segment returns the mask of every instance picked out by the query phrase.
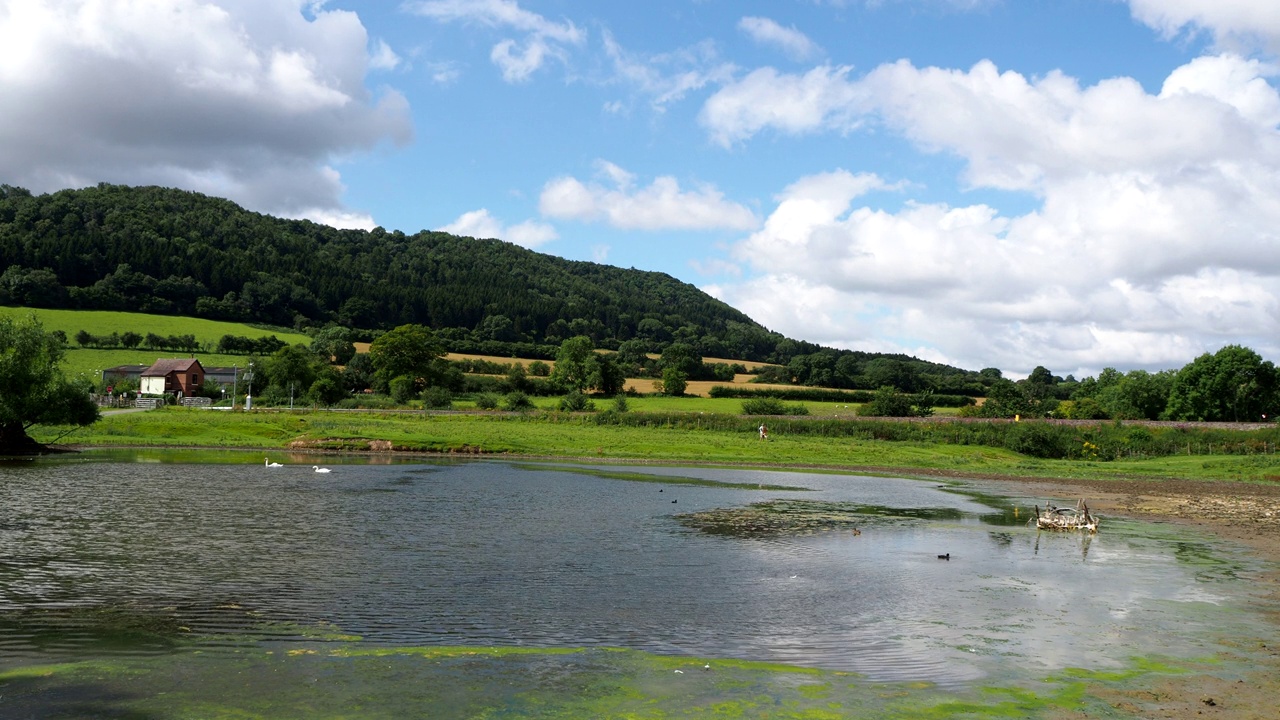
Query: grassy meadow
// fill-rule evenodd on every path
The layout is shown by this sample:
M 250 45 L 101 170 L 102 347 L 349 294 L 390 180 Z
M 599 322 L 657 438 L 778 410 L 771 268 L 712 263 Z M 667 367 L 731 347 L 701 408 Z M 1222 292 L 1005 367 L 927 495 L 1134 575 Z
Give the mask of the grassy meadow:
M 93 425 L 66 433 L 68 428 L 36 428 L 35 439 L 89 448 L 201 448 L 254 451 L 225 454 L 228 462 L 259 462 L 263 451 L 292 457 L 305 465 L 309 453 L 420 453 L 432 456 L 558 457 L 653 463 L 811 467 L 902 475 L 956 472 L 967 474 L 1057 478 L 1140 479 L 1167 478 L 1275 483 L 1280 476 L 1280 454 L 1240 455 L 1201 454 L 1102 461 L 1036 459 L 1002 448 L 983 445 L 879 440 L 868 437 L 836 437 L 786 432 L 793 422 L 831 422 L 826 420 L 793 419 L 773 424 L 769 441 L 759 441 L 750 418 L 729 422 L 708 415 L 705 424 L 697 417 L 656 414 L 652 425 L 603 424 L 595 414 L 572 415 L 538 412 L 523 414 L 253 410 L 232 412 L 169 407 L 161 410 L 109 414 Z
M 77 347 L 74 336 L 82 330 L 98 336 L 131 331 L 143 335 L 150 333 L 162 336 L 194 335 L 202 346 L 215 348 L 223 334 L 254 338 L 274 335 L 283 342 L 309 344 L 310 337 L 290 330 L 258 327 L 244 324 L 183 317 L 123 312 L 20 308 L 0 306 L 0 317 L 24 318 L 34 313 L 47 331 L 63 331 L 71 343 L 61 366 L 67 376 L 95 377 L 105 368 L 129 364 L 152 364 L 159 358 L 181 356 L 173 351 L 144 348 L 103 350 Z M 247 356 L 197 352 L 197 356 L 205 367 L 246 365 Z
M 89 428 L 34 428 L 35 440 L 89 447 L 143 447 L 236 449 L 281 452 L 380 452 L 393 449 L 410 453 L 591 458 L 648 462 L 734 464 L 868 469 L 1075 478 L 1178 478 L 1275 482 L 1280 479 L 1280 456 L 1273 452 L 1278 438 L 1239 436 L 1209 438 L 1205 455 L 1201 445 L 1183 455 L 1156 457 L 1133 452 L 1110 461 L 1037 459 L 1002 447 L 944 433 L 915 441 L 873 430 L 843 435 L 830 429 L 849 427 L 857 417 L 857 404 L 806 401 L 807 417 L 766 419 L 771 429 L 769 442 L 758 440 L 754 419 L 742 417 L 742 399 L 706 397 L 708 388 L 691 384 L 689 396 L 671 397 L 654 392 L 652 379 L 636 378 L 626 381 L 641 394 L 627 397 L 627 422 L 602 421 L 614 408 L 614 400 L 594 398 L 596 413 L 569 415 L 555 412 L 559 397 L 532 397 L 536 410 L 523 414 L 491 412 L 429 413 L 418 411 L 255 410 L 234 412 L 171 408 L 141 413 L 109 413 Z M 34 312 L 48 330 L 61 330 L 71 337 L 83 329 L 96 335 L 130 332 L 194 336 L 208 346 L 227 334 L 250 337 L 273 335 L 287 343 L 307 343 L 306 335 L 240 324 L 122 312 L 36 310 L 0 307 L 0 316 L 20 316 Z M 101 369 L 122 364 L 148 364 L 170 354 L 153 350 L 95 350 L 71 348 L 62 365 L 67 375 L 95 376 Z M 1262 453 L 1229 455 L 1213 454 L 1213 443 L 1261 443 Z M 245 355 L 197 354 L 206 366 L 245 364 Z M 475 411 L 475 401 L 464 396 L 453 403 L 456 410 Z M 511 358 L 483 357 L 496 363 L 529 362 Z M 739 375 L 733 382 L 747 382 L 753 376 Z M 938 409 L 940 417 L 956 410 Z

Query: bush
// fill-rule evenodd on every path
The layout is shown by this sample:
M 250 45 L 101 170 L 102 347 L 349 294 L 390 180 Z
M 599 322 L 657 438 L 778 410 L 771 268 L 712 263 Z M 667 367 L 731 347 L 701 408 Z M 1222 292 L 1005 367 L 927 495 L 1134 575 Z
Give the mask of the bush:
M 1063 459 L 1069 454 L 1067 440 L 1061 428 L 1044 422 L 1020 422 L 1012 424 L 1005 437 L 1006 448 L 1022 454 L 1044 459 Z
M 392 379 L 389 384 L 389 393 L 394 402 L 401 405 L 406 404 L 414 395 L 414 378 L 407 375 L 402 375 Z
M 329 406 L 341 401 L 347 396 L 347 392 L 341 385 L 336 376 L 325 375 L 319 378 L 313 383 L 307 394 L 309 401 Z
M 558 409 L 564 412 L 590 412 L 595 410 L 594 402 L 588 399 L 586 395 L 579 391 L 572 391 L 559 400 Z
M 687 375 L 674 367 L 669 367 L 663 370 L 663 378 L 661 382 L 663 393 L 669 396 L 683 396 L 688 384 Z
M 613 410 L 619 413 L 627 412 L 629 409 L 629 404 L 626 395 L 620 394 L 613 398 L 612 409 Z
M 368 394 L 361 393 L 346 398 L 338 402 L 335 406 L 340 409 L 394 409 L 397 405 L 393 399 L 386 395 Z
M 424 404 L 424 408 L 435 409 L 439 410 L 452 408 L 452 393 L 446 388 L 438 386 L 433 386 L 426 389 L 422 394 L 422 399 Z
M 500 398 L 496 393 L 486 392 L 478 395 L 475 400 L 475 403 L 478 408 L 486 410 L 492 410 L 498 407 Z
M 512 391 L 505 396 L 503 400 L 503 408 L 509 411 L 524 411 L 532 409 L 534 405 L 529 396 L 522 392 L 516 391 Z
M 785 405 L 780 399 L 772 397 L 762 397 L 743 400 L 742 407 L 743 414 L 750 415 L 783 415 L 785 412 Z

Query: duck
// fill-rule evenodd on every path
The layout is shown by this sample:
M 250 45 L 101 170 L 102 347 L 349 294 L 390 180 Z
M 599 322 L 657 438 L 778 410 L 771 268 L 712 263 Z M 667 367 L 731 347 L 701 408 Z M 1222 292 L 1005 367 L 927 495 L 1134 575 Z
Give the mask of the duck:
M 264 458 L 264 465 L 267 467 L 280 467 L 284 466 L 281 463 L 269 461 L 269 458 Z
M 322 468 L 318 466 L 313 466 L 314 472 L 319 473 L 329 473 L 332 471 L 328 468 Z
M 937 556 L 939 560 L 940 559 L 948 560 L 949 562 L 950 556 L 949 552 L 948 554 L 942 554 Z

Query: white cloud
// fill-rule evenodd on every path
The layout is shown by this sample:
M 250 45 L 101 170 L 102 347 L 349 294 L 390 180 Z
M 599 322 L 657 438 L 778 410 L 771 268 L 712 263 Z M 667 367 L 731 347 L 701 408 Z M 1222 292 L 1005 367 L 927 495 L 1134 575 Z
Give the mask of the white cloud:
M 757 69 L 741 80 L 726 85 L 706 100 L 698 121 L 707 128 L 715 141 L 726 146 L 748 138 L 766 128 L 773 128 L 795 134 L 834 128 L 851 129 L 857 125 L 856 117 L 860 111 L 859 87 L 847 79 L 852 68 L 820 66 L 802 75 L 784 75 L 772 68 Z
M 252 209 L 286 216 L 342 216 L 342 185 L 330 159 L 371 149 L 382 141 L 407 142 L 413 134 L 405 97 L 392 90 L 373 96 L 364 84 L 371 65 L 367 33 L 354 13 L 316 9 L 312 18 L 305 17 L 301 0 L 268 0 L 252 3 L 185 0 L 110 2 L 103 0 L 27 0 L 0 2 L 0 93 L 6 109 L 0 115 L 0 177 L 38 192 L 106 182 L 175 186 L 230 198 Z
M 462 236 L 478 238 L 494 238 L 504 240 L 531 249 L 558 238 L 558 234 L 552 226 L 535 220 L 529 220 L 510 226 L 505 226 L 490 214 L 488 210 L 482 209 L 465 213 L 453 222 L 439 229 L 440 231 Z
M 745 99 L 749 88 L 767 88 L 756 100 L 785 104 L 764 122 L 750 113 L 703 116 L 725 120 L 709 132 L 739 143 L 767 126 L 782 132 L 848 131 L 870 121 L 910 139 L 925 151 L 959 156 L 971 187 L 1018 190 L 1040 200 L 1034 211 L 1008 216 L 992 206 L 910 202 L 891 211 L 872 206 L 865 193 L 888 188 L 876 177 L 839 171 L 802 178 L 781 193 L 762 227 L 736 246 L 733 257 L 758 273 L 751 285 L 719 287 L 731 303 L 786 335 L 866 349 L 869 337 L 904 348 L 931 347 L 960 367 L 998 366 L 1017 373 L 1042 363 L 1061 373 L 1135 362 L 1153 369 L 1182 366 L 1200 352 L 1238 341 L 1274 357 L 1280 350 L 1280 173 L 1280 95 L 1269 81 L 1273 67 L 1226 53 L 1197 59 L 1173 71 L 1158 94 L 1147 93 L 1134 81 L 1119 77 L 1086 87 L 1058 72 L 1034 80 L 981 63 L 966 71 L 914 67 L 905 61 L 881 66 L 858 80 L 823 70 L 819 84 L 809 75 L 768 74 L 768 82 L 726 87 L 726 95 Z M 797 301 L 782 293 L 781 307 L 752 305 L 771 282 L 774 289 L 795 286 Z M 799 90 L 820 86 L 820 100 Z M 805 116 L 804 124 L 775 119 Z
M 430 62 L 425 64 L 425 69 L 432 82 L 438 85 L 450 85 L 457 81 L 461 76 L 461 70 L 457 63 L 446 61 L 439 61 L 435 62 Z
M 731 80 L 736 69 L 734 65 L 720 59 L 713 43 L 705 42 L 668 53 L 643 56 L 628 51 L 617 42 L 611 33 L 606 30 L 603 34 L 604 49 L 613 69 L 613 82 L 622 84 L 647 99 L 652 107 L 660 111 L 670 104 L 682 99 L 689 93 L 713 84 L 721 84 Z M 621 101 L 612 101 L 606 105 L 609 112 L 618 112 L 627 107 Z
M 376 44 L 370 58 L 370 68 L 381 70 L 393 70 L 401 65 L 402 60 L 385 41 L 379 40 Z
M 1220 48 L 1230 50 L 1266 49 L 1272 52 L 1280 51 L 1280 4 L 1264 0 L 1128 0 L 1134 18 L 1158 31 L 1166 38 L 1173 38 L 1185 33 L 1193 35 L 1203 31 L 1210 33 Z
M 784 27 L 769 18 L 749 16 L 741 18 L 738 28 L 758 43 L 779 49 L 793 60 L 804 60 L 820 54 L 821 50 L 810 38 L 794 27 Z
M 410 12 L 442 22 L 462 21 L 476 23 L 503 30 L 515 31 L 524 34 L 521 40 L 504 39 L 495 44 L 489 56 L 508 82 L 521 82 L 526 80 L 550 58 L 567 61 L 566 46 L 582 45 L 586 39 L 586 33 L 569 20 L 554 22 L 540 15 L 521 8 L 515 0 L 419 0 L 403 4 L 404 8 Z
M 545 216 L 589 222 L 603 220 L 615 228 L 649 230 L 691 229 L 696 230 L 725 229 L 743 230 L 753 228 L 759 223 L 755 214 L 745 206 L 726 200 L 720 191 L 707 184 L 692 190 L 682 190 L 674 177 L 660 176 L 646 187 L 635 187 L 633 175 L 611 163 L 600 161 L 596 166 L 604 182 L 585 183 L 573 177 L 562 177 L 551 180 L 544 186 L 539 203 L 540 212 Z
M 366 213 L 346 211 L 329 208 L 305 208 L 295 214 L 296 217 L 311 220 L 318 223 L 341 229 L 354 229 L 371 230 L 378 226 L 375 220 Z

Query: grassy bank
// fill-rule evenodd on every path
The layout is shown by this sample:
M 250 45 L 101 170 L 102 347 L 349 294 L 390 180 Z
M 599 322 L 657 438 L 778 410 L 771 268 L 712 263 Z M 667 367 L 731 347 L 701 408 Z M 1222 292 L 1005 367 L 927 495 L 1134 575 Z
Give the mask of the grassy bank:
M 998 426 L 959 428 L 950 423 L 858 423 L 825 419 L 770 419 L 770 441 L 760 441 L 755 432 L 756 419 L 729 415 L 641 413 L 570 415 L 537 412 L 528 415 L 278 411 L 233 412 L 168 408 L 154 411 L 112 415 L 63 437 L 61 443 L 89 447 L 190 447 L 343 452 L 398 451 L 437 454 L 547 456 L 661 462 L 868 469 L 1061 478 L 1167 478 L 1275 483 L 1280 477 L 1280 459 L 1261 431 L 1214 431 L 1218 444 L 1189 441 L 1187 454 L 1158 457 L 1043 459 L 964 439 L 1002 431 Z M 66 429 L 45 428 L 36 433 L 37 440 L 51 441 Z M 1238 454 L 1222 454 L 1227 438 L 1235 435 Z M 1099 433 L 1114 426 L 1098 425 Z

